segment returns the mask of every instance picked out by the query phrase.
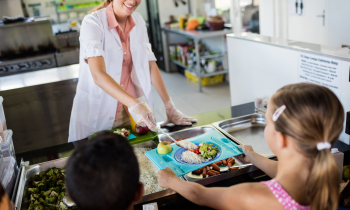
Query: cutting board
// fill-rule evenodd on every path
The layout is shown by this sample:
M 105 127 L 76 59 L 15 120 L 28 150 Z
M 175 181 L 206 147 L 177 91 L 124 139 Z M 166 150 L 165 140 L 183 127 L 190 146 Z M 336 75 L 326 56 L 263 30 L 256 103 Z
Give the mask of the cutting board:
M 181 176 L 190 172 L 198 169 L 215 162 L 235 156 L 243 154 L 242 150 L 238 148 L 236 144 L 230 140 L 226 138 L 221 134 L 218 131 L 214 130 L 192 138 L 186 139 L 186 141 L 190 141 L 193 143 L 198 144 L 204 142 L 207 144 L 212 144 L 220 149 L 221 153 L 217 158 L 207 162 L 200 164 L 185 164 L 178 162 L 175 158 L 175 154 L 177 150 L 182 149 L 175 144 L 171 144 L 172 150 L 170 153 L 163 155 L 158 154 L 157 149 L 154 149 L 146 152 L 145 154 L 159 169 L 163 169 L 166 167 L 171 168 L 175 172 L 177 176 Z M 167 163 L 166 159 L 171 159 Z

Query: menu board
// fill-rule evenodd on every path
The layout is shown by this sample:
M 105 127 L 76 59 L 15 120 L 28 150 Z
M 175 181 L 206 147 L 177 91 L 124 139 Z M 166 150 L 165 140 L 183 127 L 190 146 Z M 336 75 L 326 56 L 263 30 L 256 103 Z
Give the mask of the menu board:
M 343 61 L 323 56 L 318 56 L 313 54 L 301 53 L 300 52 L 298 60 L 298 82 L 306 82 L 318 84 L 327 87 L 333 91 L 340 98 L 341 89 L 340 91 L 341 85 L 341 65 Z

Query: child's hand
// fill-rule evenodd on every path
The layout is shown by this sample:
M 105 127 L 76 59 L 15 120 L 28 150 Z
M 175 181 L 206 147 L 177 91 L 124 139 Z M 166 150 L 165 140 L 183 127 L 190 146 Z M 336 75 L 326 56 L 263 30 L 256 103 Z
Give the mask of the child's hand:
M 252 161 L 249 159 L 250 156 L 254 151 L 251 145 L 238 145 L 238 147 L 242 149 L 244 154 L 245 154 L 243 158 L 244 158 L 245 161 L 250 162 Z
M 167 167 L 164 168 L 166 169 L 161 169 L 158 173 L 158 185 L 161 187 L 166 188 L 170 188 L 170 184 L 171 180 L 175 178 L 175 179 L 178 178 L 174 172 L 174 171 Z

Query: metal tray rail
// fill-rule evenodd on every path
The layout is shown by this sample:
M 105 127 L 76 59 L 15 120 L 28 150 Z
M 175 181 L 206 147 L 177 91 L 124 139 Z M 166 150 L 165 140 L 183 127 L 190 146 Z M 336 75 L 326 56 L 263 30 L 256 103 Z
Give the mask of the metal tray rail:
M 270 158 L 275 156 L 270 149 L 264 137 L 264 131 L 266 124 L 265 118 L 263 114 L 251 114 L 249 115 L 243 116 L 222 121 L 213 123 L 212 124 L 215 128 L 221 132 L 229 138 L 239 144 L 245 144 L 252 145 L 254 150 L 258 153 Z

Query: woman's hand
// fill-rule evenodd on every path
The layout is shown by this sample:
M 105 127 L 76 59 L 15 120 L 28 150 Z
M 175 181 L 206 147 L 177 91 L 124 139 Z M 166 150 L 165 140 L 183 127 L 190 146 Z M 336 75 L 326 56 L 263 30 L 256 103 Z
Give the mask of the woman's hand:
M 165 126 L 170 123 L 174 123 L 176 125 L 193 125 L 191 124 L 197 122 L 197 120 L 195 118 L 189 117 L 183 114 L 182 112 L 175 108 L 175 106 L 172 100 L 170 99 L 169 101 L 165 103 L 167 119 L 161 126 Z
M 155 121 L 153 117 L 153 113 L 151 109 L 148 105 L 146 100 L 144 97 L 140 97 L 142 98 L 137 99 L 133 102 L 128 105 L 128 110 L 130 114 L 136 123 L 138 125 L 142 125 L 140 126 L 146 125 L 150 130 L 155 131 L 157 130 Z
M 164 168 L 166 169 L 161 169 L 158 173 L 158 185 L 161 187 L 166 188 L 170 188 L 170 184 L 172 179 L 176 179 L 178 178 L 174 172 L 174 171 L 167 167 Z
M 251 157 L 252 153 L 254 153 L 254 151 L 251 145 L 238 145 L 238 147 L 242 149 L 244 154 L 244 157 L 242 154 L 243 159 L 247 162 L 251 162 L 252 160 L 248 157 Z

